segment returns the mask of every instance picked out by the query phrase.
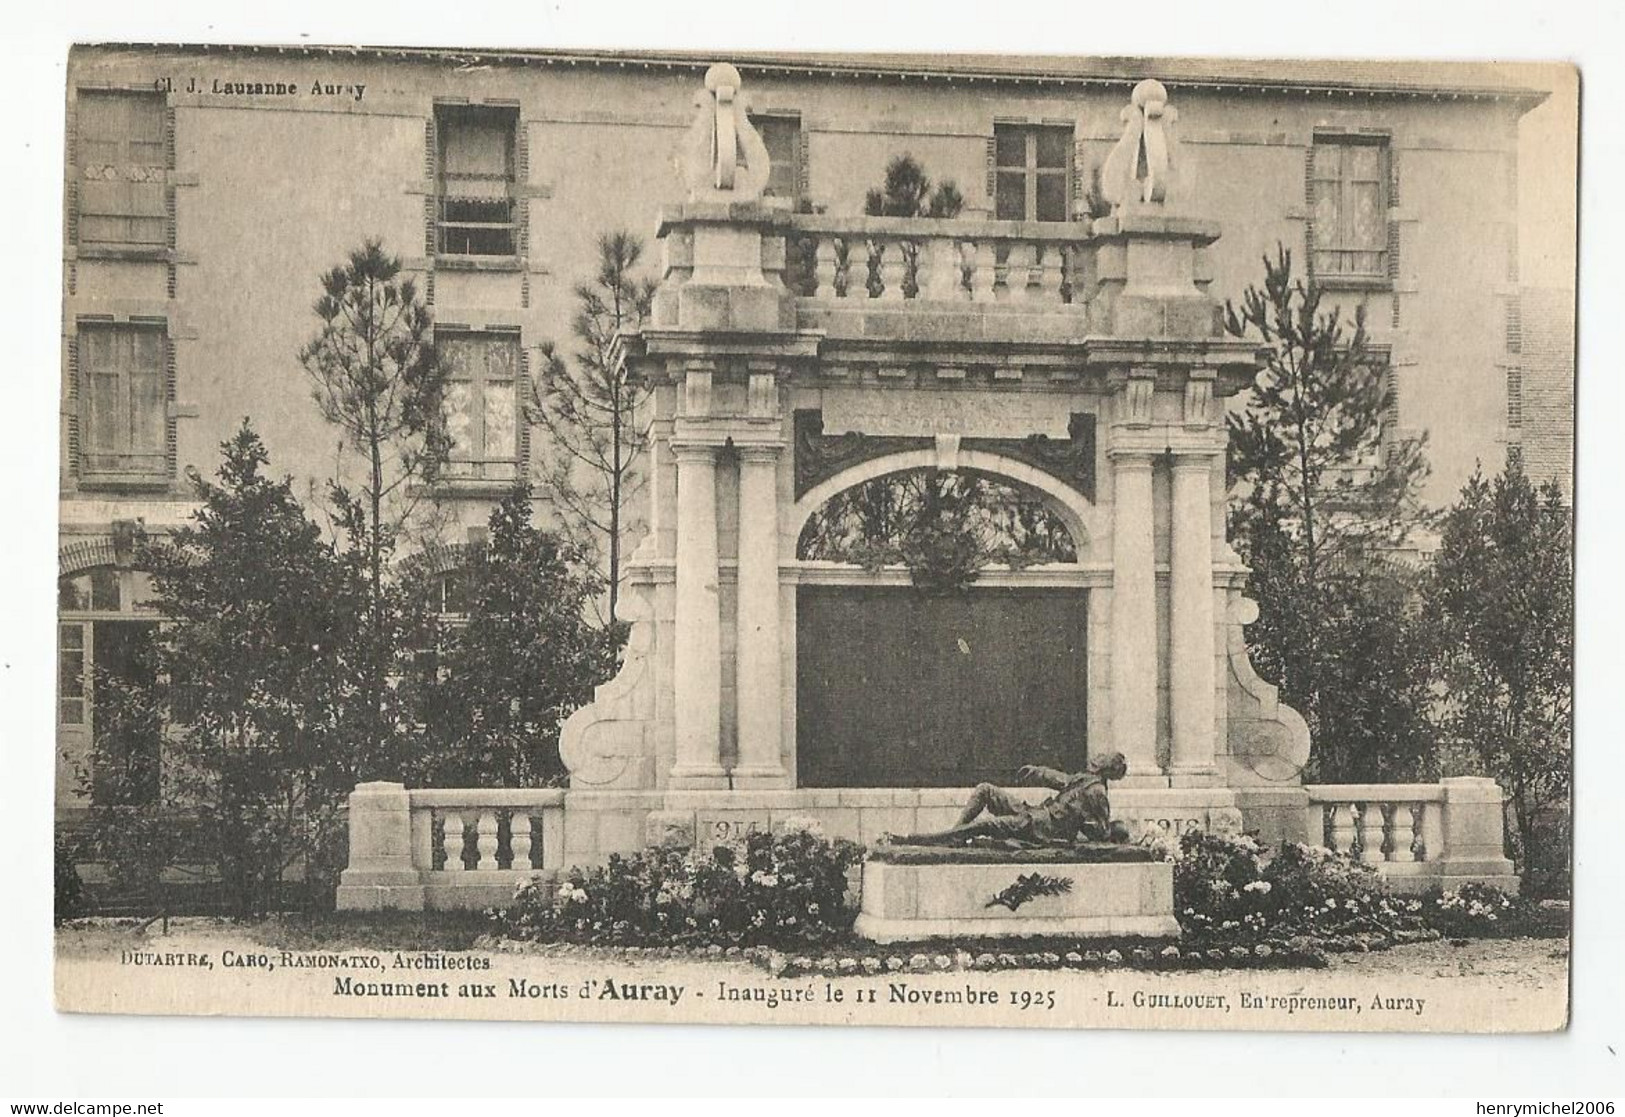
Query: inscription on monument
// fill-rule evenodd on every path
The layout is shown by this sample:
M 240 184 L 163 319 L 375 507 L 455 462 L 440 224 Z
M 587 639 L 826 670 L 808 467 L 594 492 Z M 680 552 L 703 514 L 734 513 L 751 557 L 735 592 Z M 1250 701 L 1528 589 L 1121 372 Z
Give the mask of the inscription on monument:
M 903 391 L 875 391 L 871 389 L 827 388 L 822 395 L 825 434 L 839 434 L 855 431 L 881 436 L 956 434 L 975 436 L 1019 438 L 1038 433 L 1057 438 L 1067 438 L 1069 407 L 1052 396 L 1029 393 L 933 393 L 923 396 Z

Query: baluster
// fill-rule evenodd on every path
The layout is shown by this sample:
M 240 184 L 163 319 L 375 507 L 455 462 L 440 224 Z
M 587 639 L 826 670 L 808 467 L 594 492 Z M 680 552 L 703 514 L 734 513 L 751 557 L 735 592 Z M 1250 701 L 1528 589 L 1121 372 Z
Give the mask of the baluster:
M 1000 299 L 1004 301 L 1021 301 L 1025 299 L 1028 274 L 1028 265 L 1026 257 L 1028 246 L 1019 242 L 1007 242 L 1003 247 L 1002 254 L 1003 258 L 997 268 Z
M 461 815 L 454 811 L 447 811 L 443 817 L 443 836 L 445 855 L 444 872 L 459 872 L 464 870 L 463 854 L 465 834 Z
M 531 816 L 528 811 L 516 809 L 510 815 L 510 842 L 512 854 L 511 869 L 518 871 L 528 871 L 532 869 L 531 854 Z
M 1040 244 L 1037 249 L 1041 254 L 1040 286 L 1044 303 L 1053 305 L 1062 303 L 1062 290 L 1064 278 L 1065 245 L 1058 243 L 1046 245 Z
M 1362 804 L 1360 813 L 1361 861 L 1368 864 L 1376 864 L 1384 861 L 1385 818 L 1383 808 L 1380 803 L 1368 801 Z
M 972 287 L 976 270 L 976 244 L 970 241 L 956 241 L 954 245 L 955 259 L 955 289 L 954 298 L 963 301 L 972 298 Z
M 1042 244 L 1035 242 L 1029 242 L 1022 245 L 1022 262 L 1025 266 L 1025 282 L 1018 294 L 1025 301 L 1037 301 L 1043 297 L 1040 287 L 1042 276 L 1041 270 Z
M 1400 802 L 1393 805 L 1391 829 L 1391 851 L 1388 859 L 1395 862 L 1411 862 L 1416 859 L 1412 847 L 1415 839 L 1414 816 L 1414 805 L 1406 802 Z
M 948 238 L 934 237 L 919 244 L 917 281 L 919 288 L 917 297 L 923 300 L 946 301 L 954 299 L 959 280 L 958 257 L 953 241 Z
M 1353 805 L 1349 803 L 1338 803 L 1333 808 L 1331 832 L 1331 850 L 1341 853 L 1352 853 L 1356 834 Z
M 816 239 L 814 254 L 814 296 L 820 298 L 837 298 L 836 286 L 838 255 L 835 239 L 827 235 L 819 235 Z
M 887 301 L 902 301 L 906 295 L 904 289 L 908 266 L 908 244 L 902 241 L 877 242 L 876 252 L 880 256 L 879 272 L 881 283 L 880 299 Z
M 1421 859 L 1430 862 L 1440 860 L 1443 850 L 1442 804 L 1436 801 L 1428 801 L 1421 804 L 1420 830 L 1421 842 Z
M 498 851 L 498 816 L 494 811 L 486 810 L 479 814 L 477 824 L 476 847 L 478 858 L 476 867 L 478 871 L 493 871 L 499 868 Z
M 996 297 L 995 289 L 997 277 L 996 247 L 993 241 L 984 239 L 977 242 L 972 246 L 973 268 L 971 283 L 972 300 L 979 303 L 993 302 Z

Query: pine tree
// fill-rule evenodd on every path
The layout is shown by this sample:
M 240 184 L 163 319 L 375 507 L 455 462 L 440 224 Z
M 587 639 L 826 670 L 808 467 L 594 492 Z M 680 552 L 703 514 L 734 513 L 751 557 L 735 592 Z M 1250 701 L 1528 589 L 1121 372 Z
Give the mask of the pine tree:
M 447 373 L 433 345 L 431 316 L 410 278 L 403 278 L 401 260 L 385 252 L 378 240 L 368 240 L 322 278 L 322 293 L 312 308 L 323 325 L 299 356 L 313 384 L 313 396 L 325 419 L 341 430 L 341 453 L 360 460 L 361 477 L 354 487 L 331 481 L 329 496 L 341 529 L 351 545 L 350 558 L 366 579 L 365 626 L 358 635 L 359 679 L 371 717 L 363 730 L 371 760 L 369 775 L 394 777 L 399 719 L 392 715 L 390 679 L 401 642 L 399 604 L 386 578 L 390 561 L 403 531 L 446 460 L 451 445 L 444 421 L 443 399 Z
M 882 187 L 870 189 L 866 194 L 865 213 L 869 216 L 915 218 L 952 219 L 958 217 L 965 200 L 953 181 L 947 179 L 934 186 L 922 164 L 905 152 L 888 162 Z M 903 285 L 905 298 L 917 295 L 920 245 L 916 240 L 902 240 L 897 246 L 904 256 Z M 879 297 L 883 287 L 880 269 L 883 249 L 879 243 L 871 241 L 867 246 L 867 273 L 865 279 L 871 297 Z
M 922 165 L 912 155 L 905 153 L 893 158 L 887 165 L 883 185 L 866 193 L 865 213 L 870 216 L 949 219 L 957 218 L 963 207 L 964 199 L 953 180 L 945 180 L 934 186 Z
M 1411 575 L 1392 556 L 1424 516 L 1418 493 L 1427 471 L 1422 442 L 1391 439 L 1384 427 L 1393 403 L 1380 362 L 1368 347 L 1363 307 L 1356 308 L 1351 328 L 1337 307 L 1325 308 L 1321 289 L 1293 278 L 1290 252 L 1281 247 L 1273 261 L 1266 257 L 1264 285 L 1247 289 L 1239 306 L 1227 302 L 1224 321 L 1229 334 L 1262 342 L 1263 367 L 1228 419 L 1232 539 L 1252 570 L 1250 589 L 1260 605 L 1260 619 L 1249 631 L 1249 644 L 1261 673 L 1280 682 L 1283 698 L 1302 712 L 1311 727 L 1316 775 L 1321 780 L 1424 775 L 1433 763 L 1426 718 L 1426 695 L 1368 660 L 1370 647 L 1387 644 L 1394 661 L 1413 663 L 1426 656 L 1410 596 Z
M 1426 593 L 1428 622 L 1438 632 L 1445 697 L 1439 721 L 1452 743 L 1476 759 L 1478 769 L 1496 778 L 1508 793 L 1525 867 L 1566 873 L 1567 848 L 1544 849 L 1538 824 L 1547 809 L 1566 806 L 1572 778 L 1573 583 L 1571 518 L 1555 481 L 1536 488 L 1518 465 L 1511 463 L 1501 475 L 1489 481 L 1476 471 L 1443 519 L 1441 542 L 1432 565 Z
M 529 411 L 532 419 L 546 431 L 554 453 L 548 476 L 549 491 L 575 544 L 601 561 L 608 593 L 607 623 L 615 624 L 622 575 L 624 544 L 633 526 L 627 510 L 644 483 L 636 462 L 646 443 L 635 416 L 648 392 L 629 378 L 627 366 L 612 353 L 616 334 L 640 328 L 650 313 L 656 283 L 637 274 L 644 246 L 637 236 L 620 230 L 598 240 L 599 265 L 593 280 L 576 285 L 572 332 L 579 347 L 569 362 L 551 344 L 542 346 L 538 389 Z

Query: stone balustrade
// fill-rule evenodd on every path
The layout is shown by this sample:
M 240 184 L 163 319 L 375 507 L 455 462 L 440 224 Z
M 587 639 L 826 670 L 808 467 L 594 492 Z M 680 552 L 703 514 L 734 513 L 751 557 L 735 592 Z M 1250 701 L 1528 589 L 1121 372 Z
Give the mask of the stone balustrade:
M 801 296 L 824 300 L 877 300 L 881 302 L 982 303 L 1008 302 L 1055 308 L 1071 304 L 1082 289 L 1090 239 L 1088 224 L 810 215 L 793 215 L 786 231 L 785 284 Z
M 1502 794 L 1493 780 L 1479 777 L 1456 777 L 1430 784 L 1309 785 L 1306 827 L 1309 843 L 1351 855 L 1380 872 L 1396 888 L 1412 892 L 1434 887 L 1452 888 L 1468 881 L 1481 881 L 1515 892 L 1519 882 L 1503 852 Z
M 356 910 L 469 909 L 506 903 L 518 883 L 538 873 L 559 868 L 563 862 L 564 791 L 560 789 L 406 789 L 399 783 L 360 784 L 350 798 L 350 859 L 337 891 L 340 908 Z
M 700 847 L 815 820 L 825 835 L 872 843 L 883 834 L 945 828 L 956 819 L 970 789 L 792 789 L 731 792 L 724 803 L 706 792 L 671 790 L 622 794 L 540 789 L 406 789 L 398 783 L 361 784 L 350 798 L 350 859 L 338 891 L 338 907 L 350 910 L 476 909 L 506 904 L 518 883 L 534 875 L 550 875 L 569 865 L 601 863 L 611 852 L 629 852 L 647 843 Z M 1519 882 L 1503 852 L 1502 794 L 1493 780 L 1463 776 L 1434 784 L 1314 785 L 1299 789 L 1307 841 L 1358 857 L 1406 892 L 1481 882 L 1515 892 Z M 1255 830 L 1255 821 L 1233 808 L 1224 789 L 1186 791 L 1177 810 L 1167 804 L 1168 791 L 1124 788 L 1112 791 L 1114 816 L 1129 822 L 1131 830 L 1159 829 L 1173 836 L 1188 829 Z M 1023 800 L 1037 801 L 1049 793 L 1040 788 L 1011 789 Z M 1209 805 L 1192 808 L 1192 794 Z

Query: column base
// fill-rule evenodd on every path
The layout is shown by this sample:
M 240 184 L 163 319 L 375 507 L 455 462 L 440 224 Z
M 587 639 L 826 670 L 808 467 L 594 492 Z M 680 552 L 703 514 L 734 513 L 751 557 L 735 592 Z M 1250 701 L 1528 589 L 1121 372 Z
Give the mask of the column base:
M 1115 788 L 1128 789 L 1161 789 L 1169 787 L 1168 778 L 1160 772 L 1136 774 L 1131 767 L 1130 773 L 1120 780 L 1112 781 L 1111 786 Z
M 1223 786 L 1223 781 L 1217 769 L 1212 767 L 1197 767 L 1185 768 L 1175 767 L 1167 774 L 1168 786 L 1172 788 L 1202 788 Z
M 703 765 L 686 765 L 678 764 L 671 769 L 668 778 L 668 786 L 674 789 L 717 790 L 724 790 L 730 787 L 729 773 L 719 766 Z
M 742 765 L 732 768 L 733 786 L 737 789 L 769 790 L 790 789 L 792 785 L 789 775 L 780 765 Z

